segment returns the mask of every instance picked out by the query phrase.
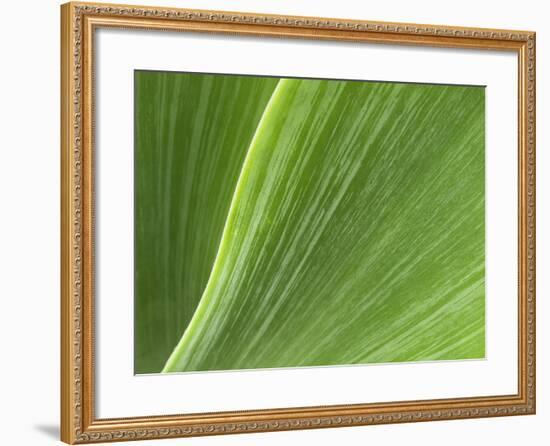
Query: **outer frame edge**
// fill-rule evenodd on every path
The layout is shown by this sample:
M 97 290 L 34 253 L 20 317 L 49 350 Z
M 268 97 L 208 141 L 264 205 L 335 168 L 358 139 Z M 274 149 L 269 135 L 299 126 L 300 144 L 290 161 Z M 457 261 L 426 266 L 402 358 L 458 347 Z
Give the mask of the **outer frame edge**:
M 61 150 L 60 155 L 61 193 L 61 223 L 60 227 L 61 253 L 61 364 L 60 390 L 61 394 L 60 417 L 60 440 L 66 443 L 74 445 L 75 439 L 73 422 L 74 404 L 73 387 L 75 383 L 73 371 L 74 349 L 72 343 L 72 316 L 73 306 L 71 272 L 72 222 L 71 214 L 72 204 L 72 195 L 71 191 L 72 183 L 72 147 L 73 131 L 71 126 L 73 119 L 73 105 L 71 100 L 73 89 L 73 76 L 71 55 L 73 50 L 73 26 L 72 22 L 73 6 L 69 4 L 63 4 L 60 9 L 61 19 L 61 49 L 60 53 L 61 71 L 60 99 L 61 123 L 60 134 Z
M 103 4 L 79 3 L 62 4 L 61 11 L 61 248 L 61 351 L 61 440 L 70 444 L 185 437 L 250 432 L 263 432 L 331 427 L 518 415 L 535 413 L 534 292 L 534 143 L 534 74 L 534 32 L 514 31 L 432 25 L 419 25 L 385 22 L 374 22 L 271 15 Z M 313 418 L 288 409 L 289 415 L 278 421 L 274 411 L 263 421 L 231 421 L 231 415 L 236 416 L 238 412 L 228 413 L 226 421 L 208 424 L 208 416 L 193 422 L 183 416 L 166 417 L 152 416 L 136 422 L 130 419 L 92 420 L 85 426 L 82 417 L 84 405 L 89 411 L 95 401 L 93 393 L 84 399 L 87 374 L 82 374 L 82 360 L 92 347 L 92 336 L 88 328 L 82 326 L 82 307 L 85 302 L 81 285 L 81 255 L 86 255 L 81 239 L 82 226 L 86 231 L 90 224 L 82 214 L 82 186 L 81 169 L 82 155 L 92 148 L 81 144 L 82 129 L 92 123 L 82 122 L 80 114 L 86 96 L 81 91 L 84 74 L 80 66 L 80 52 L 83 38 L 79 30 L 81 18 L 92 16 L 107 16 L 124 27 L 124 19 L 149 17 L 160 21 L 167 20 L 175 12 L 183 30 L 185 23 L 224 24 L 228 27 L 233 23 L 252 27 L 256 24 L 279 29 L 283 38 L 289 29 L 319 29 L 319 33 L 337 28 L 343 34 L 334 40 L 345 39 L 344 34 L 363 24 L 368 35 L 367 25 L 381 28 L 369 30 L 381 36 L 379 40 L 417 33 L 426 38 L 424 44 L 437 44 L 436 40 L 459 42 L 469 40 L 476 47 L 482 41 L 493 46 L 496 40 L 508 49 L 519 49 L 525 75 L 519 89 L 524 94 L 520 124 L 527 130 L 520 142 L 520 151 L 525 154 L 526 166 L 520 173 L 529 177 L 523 185 L 527 203 L 522 212 L 533 214 L 523 229 L 528 234 L 524 252 L 526 261 L 523 265 L 531 276 L 524 277 L 521 285 L 528 290 L 521 299 L 525 316 L 521 321 L 524 353 L 520 359 L 521 386 L 519 398 L 502 399 L 500 405 L 495 404 L 480 408 L 466 403 L 455 408 L 434 409 L 434 401 L 419 401 L 412 412 L 401 407 L 383 414 L 344 415 L 340 412 Z M 157 423 L 168 418 L 174 419 L 160 427 Z

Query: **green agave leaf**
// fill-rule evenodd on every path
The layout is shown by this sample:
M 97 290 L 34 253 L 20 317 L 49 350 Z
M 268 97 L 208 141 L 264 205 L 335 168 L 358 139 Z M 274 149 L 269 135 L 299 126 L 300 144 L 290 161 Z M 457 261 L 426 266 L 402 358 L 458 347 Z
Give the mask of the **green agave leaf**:
M 478 87 L 442 86 L 342 81 L 286 79 L 279 81 L 257 129 L 242 168 L 210 277 L 192 320 L 166 364 L 164 372 L 324 365 L 401 361 L 477 358 L 484 357 L 484 88 Z M 176 245 L 163 279 L 184 270 L 180 242 L 161 232 L 164 223 L 159 225 L 159 243 Z M 177 194 L 187 194 L 184 186 L 163 186 L 165 200 L 184 200 Z M 162 166 L 174 166 L 174 153 Z M 219 133 L 203 134 L 213 142 Z M 186 163 L 175 163 L 176 170 Z M 212 114 L 218 105 L 212 103 Z
M 247 149 L 266 105 L 278 81 L 270 78 L 136 71 L 135 76 L 136 127 L 135 225 L 135 373 L 159 372 L 191 319 L 206 284 L 218 247 L 231 200 Z

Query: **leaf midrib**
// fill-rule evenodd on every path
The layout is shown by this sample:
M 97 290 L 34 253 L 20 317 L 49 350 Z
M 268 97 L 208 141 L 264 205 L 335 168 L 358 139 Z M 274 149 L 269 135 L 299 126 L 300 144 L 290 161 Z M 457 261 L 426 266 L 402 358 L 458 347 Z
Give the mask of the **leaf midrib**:
M 232 214 L 235 212 L 236 204 L 241 193 L 244 182 L 243 177 L 249 169 L 253 158 L 251 154 L 267 125 L 278 98 L 290 79 L 280 78 L 270 97 L 259 121 L 246 153 L 238 178 L 225 221 L 221 239 L 218 248 L 208 280 L 194 313 L 181 338 L 168 359 L 161 373 L 165 373 L 177 370 L 177 363 L 179 358 L 193 340 L 193 336 L 207 309 L 209 302 L 213 297 L 208 299 L 208 291 L 216 279 L 222 267 L 224 255 L 227 249 L 226 236 L 229 230 L 228 223 Z

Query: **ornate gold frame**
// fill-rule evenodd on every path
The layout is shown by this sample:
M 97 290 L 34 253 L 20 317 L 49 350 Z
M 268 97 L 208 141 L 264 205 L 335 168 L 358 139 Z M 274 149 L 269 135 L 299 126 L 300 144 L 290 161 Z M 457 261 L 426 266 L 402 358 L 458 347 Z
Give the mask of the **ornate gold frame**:
M 65 3 L 61 9 L 61 204 L 61 306 L 62 310 L 61 369 L 61 439 L 69 444 L 299 429 L 529 414 L 535 413 L 535 36 L 533 32 L 299 17 L 83 3 Z M 163 30 L 225 33 L 246 35 L 322 39 L 511 51 L 517 53 L 519 64 L 519 124 L 518 147 L 519 171 L 519 231 L 518 244 L 519 266 L 518 298 L 519 314 L 518 394 L 483 397 L 317 407 L 310 407 L 216 413 L 112 419 L 97 419 L 94 415 L 94 317 L 93 152 L 93 34 L 98 27 L 135 28 Z

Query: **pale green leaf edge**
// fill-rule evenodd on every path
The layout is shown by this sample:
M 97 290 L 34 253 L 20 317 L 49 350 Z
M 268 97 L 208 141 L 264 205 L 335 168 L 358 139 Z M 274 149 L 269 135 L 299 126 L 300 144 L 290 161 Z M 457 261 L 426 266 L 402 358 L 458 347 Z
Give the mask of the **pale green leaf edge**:
M 166 373 L 178 371 L 177 366 L 178 358 L 184 353 L 188 346 L 192 341 L 194 335 L 209 304 L 209 295 L 208 290 L 220 275 L 226 253 L 229 248 L 226 243 L 228 228 L 228 223 L 241 194 L 244 182 L 243 178 L 246 172 L 253 163 L 253 149 L 262 135 L 267 124 L 269 115 L 276 106 L 278 98 L 283 90 L 284 85 L 288 82 L 288 79 L 280 79 L 269 100 L 247 151 L 235 190 L 229 209 L 220 244 L 207 284 L 193 316 L 184 333 L 168 359 L 161 373 Z

